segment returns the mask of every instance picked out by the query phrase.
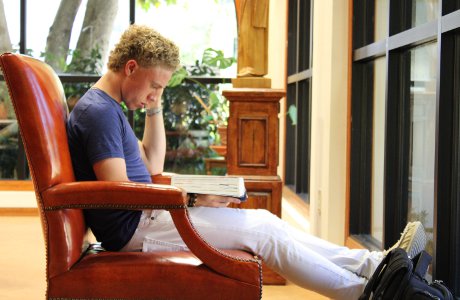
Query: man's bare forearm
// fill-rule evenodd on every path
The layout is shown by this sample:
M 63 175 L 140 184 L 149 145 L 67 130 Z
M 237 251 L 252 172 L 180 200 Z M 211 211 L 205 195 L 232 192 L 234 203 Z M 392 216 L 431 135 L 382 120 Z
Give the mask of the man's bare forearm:
M 164 165 L 166 150 L 166 137 L 163 118 L 162 112 L 161 112 L 145 117 L 145 126 L 143 138 L 141 144 L 142 145 L 141 150 L 142 157 L 146 165 L 149 172 L 153 175 L 162 173 Z

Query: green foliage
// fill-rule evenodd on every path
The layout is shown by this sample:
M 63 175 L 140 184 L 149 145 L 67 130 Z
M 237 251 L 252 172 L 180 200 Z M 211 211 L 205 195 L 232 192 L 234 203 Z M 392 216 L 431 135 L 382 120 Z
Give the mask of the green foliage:
M 9 139 L 9 140 L 1 142 L 0 143 L 2 146 L 0 152 L 0 179 L 14 179 L 14 172 L 16 165 L 18 153 L 18 149 L 17 145 L 18 143 L 17 139 Z M 5 144 L 4 146 L 1 144 Z
M 18 153 L 18 126 L 15 117 L 14 111 L 5 82 L 0 82 L 0 118 L 3 122 L 0 125 L 0 179 L 13 179 L 15 175 L 14 171 L 17 163 Z
M 14 178 L 14 171 L 16 166 L 18 154 L 18 126 L 16 121 L 12 120 L 10 124 L 0 129 L 0 178 L 5 179 L 10 179 Z
M 81 52 L 78 49 L 71 52 L 72 54 L 72 59 L 70 64 L 66 66 L 65 71 L 66 73 L 87 74 L 95 74 L 100 75 L 100 71 L 98 71 L 102 69 L 102 57 L 100 48 L 101 47 L 97 46 L 91 50 L 89 56 L 83 56 Z
M 288 109 L 287 113 L 291 120 L 293 126 L 296 126 L 297 124 L 297 107 L 293 104 L 291 104 Z
M 85 74 L 100 75 L 100 71 L 98 71 L 102 69 L 102 57 L 100 49 L 97 45 L 96 47 L 91 50 L 89 56 L 83 56 L 80 51 L 76 50 L 72 51 L 72 58 L 71 63 L 67 65 L 64 69 L 66 73 L 78 74 Z M 89 89 L 90 89 L 93 83 L 91 82 L 79 82 L 77 83 L 64 83 L 63 85 L 65 94 L 68 100 L 68 104 L 70 109 L 72 109 L 78 99 Z
M 160 6 L 163 1 L 168 5 L 174 4 L 178 1 L 174 0 L 162 0 L 164 1 L 157 0 L 137 0 L 138 5 L 145 11 L 148 11 L 151 7 L 151 5 L 155 6 L 157 8 Z
M 229 114 L 228 101 L 220 94 L 218 85 L 214 84 L 205 85 L 189 77 L 196 76 L 216 76 L 218 70 L 227 68 L 237 61 L 232 57 L 225 57 L 223 51 L 208 48 L 204 50 L 201 61 L 196 60 L 194 65 L 190 66 L 185 66 L 176 71 L 173 75 L 164 94 L 165 118 L 167 129 L 175 130 L 198 129 L 205 129 L 210 131 L 211 139 L 215 137 L 216 124 L 226 124 L 227 119 Z
M 145 11 L 149 11 L 152 5 L 157 8 L 161 5 L 162 2 L 166 3 L 168 5 L 173 5 L 177 4 L 177 0 L 162 0 L 164 1 L 156 0 L 137 0 L 138 5 Z M 215 3 L 218 3 L 219 1 L 220 0 L 215 0 Z
M 168 134 L 165 167 L 165 171 L 180 173 L 205 174 L 204 158 L 217 155 L 206 145 L 219 139 L 216 130 L 218 124 L 226 123 L 229 113 L 228 101 L 219 93 L 219 84 L 203 84 L 190 77 L 207 77 L 216 76 L 220 69 L 226 69 L 237 60 L 225 57 L 223 52 L 209 48 L 204 51 L 201 61 L 196 60 L 194 65 L 182 67 L 174 73 L 163 94 L 164 121 L 166 130 Z M 191 134 L 191 130 L 203 130 L 208 133 L 205 141 L 199 140 Z
M 55 64 L 60 70 L 64 70 L 66 67 L 66 57 L 58 57 L 55 55 L 51 53 L 43 52 L 42 51 L 40 57 L 43 57 L 46 63 L 47 62 L 54 62 L 54 66 Z
M 214 66 L 212 67 L 217 67 L 220 69 L 225 69 L 229 67 L 234 63 L 236 63 L 236 59 L 233 57 L 224 57 L 224 55 L 223 51 L 210 48 L 208 48 L 203 52 L 202 63 L 205 65 Z
M 183 68 L 178 69 L 172 76 L 169 82 L 168 83 L 168 88 L 172 88 L 177 86 L 181 84 L 189 75 L 185 67 L 181 67 Z

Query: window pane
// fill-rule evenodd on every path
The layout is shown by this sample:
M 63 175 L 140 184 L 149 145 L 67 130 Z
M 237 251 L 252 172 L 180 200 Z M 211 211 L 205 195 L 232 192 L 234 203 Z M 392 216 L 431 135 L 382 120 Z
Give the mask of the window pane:
M 436 85 L 437 47 L 436 43 L 430 44 L 418 47 L 410 51 L 411 57 L 411 72 L 410 76 L 411 80 L 411 119 L 409 161 L 408 197 L 409 219 L 421 221 L 425 226 L 429 240 L 427 247 L 428 251 L 433 255 L 433 227 L 434 195 L 435 139 L 436 121 Z
M 17 123 L 15 119 L 15 115 L 13 109 L 5 82 L 1 80 L 0 85 L 0 179 L 12 179 L 16 178 L 16 174 L 15 170 L 18 154 L 18 134 Z M 0 53 L 18 50 L 20 37 L 19 30 L 20 29 L 19 22 L 20 17 L 19 2 L 15 0 L 3 0 L 3 4 L 6 20 L 6 30 L 2 35 L 0 42 Z
M 129 24 L 129 2 L 121 0 L 103 1 L 92 1 L 88 4 L 88 0 L 83 0 L 80 5 L 72 6 L 72 1 L 66 1 L 59 11 L 61 0 L 45 0 L 43 1 L 27 1 L 26 44 L 28 54 L 46 61 L 58 72 L 77 73 L 104 73 L 107 56 L 109 51 Z M 80 57 L 86 61 L 75 68 L 68 69 L 68 65 L 73 61 L 72 53 L 77 47 L 81 54 Z M 96 20 L 89 18 L 86 22 L 85 17 L 86 13 L 99 16 Z M 57 28 L 65 29 L 69 31 L 57 31 L 54 36 L 51 31 Z M 90 54 L 95 48 L 100 56 Z M 95 60 L 97 64 L 97 69 L 90 67 Z M 103 15 L 109 20 L 101 19 Z M 65 36 L 66 32 L 69 32 L 69 36 Z M 43 10 L 44 5 L 47 9 Z M 33 13 L 38 11 L 42 13 Z M 15 4 L 19 7 L 19 3 Z
M 203 0 L 199 1 L 189 0 L 177 0 L 175 4 L 168 5 L 165 1 L 161 1 L 158 7 L 151 5 L 148 11 L 136 0 L 136 24 L 145 24 L 154 28 L 177 44 L 181 51 L 181 64 L 185 66 L 191 75 L 209 77 L 215 76 L 230 77 L 236 77 L 236 62 L 230 68 L 222 69 L 212 67 L 202 59 L 206 49 L 210 48 L 223 52 L 224 57 L 237 57 L 237 30 L 235 5 L 233 0 Z M 165 165 L 165 171 L 186 174 L 205 174 L 209 171 L 213 174 L 223 175 L 226 171 L 225 167 L 220 167 L 208 169 L 212 164 L 209 159 L 221 154 L 214 150 L 221 137 L 217 132 L 216 126 L 209 119 L 210 115 L 196 99 L 198 97 L 209 106 L 215 116 L 219 116 L 226 121 L 228 114 L 228 101 L 216 103 L 210 93 L 215 91 L 217 95 L 221 95 L 221 90 L 232 86 L 211 84 L 204 86 L 189 82 L 184 82 L 179 86 L 166 89 L 163 95 L 165 125 L 167 137 L 167 149 Z M 134 124 L 137 133 L 142 134 L 143 130 L 143 118 Z
M 202 102 L 207 104 L 217 122 L 227 120 L 229 113 L 229 102 L 223 97 L 212 98 L 210 92 L 215 92 L 220 95 L 222 91 L 231 88 L 231 84 L 197 84 L 193 82 L 185 82 L 178 86 L 165 89 L 163 96 L 164 121 L 167 141 L 165 165 L 165 171 L 183 174 L 206 174 L 223 175 L 227 172 L 224 158 L 226 154 L 218 152 L 218 146 L 226 146 L 221 134 L 213 121 L 205 118 L 208 114 L 195 97 L 200 97 Z M 144 118 L 143 114 L 136 110 L 135 115 L 139 117 L 134 129 L 139 138 L 143 136 Z M 212 163 L 209 159 L 217 159 L 221 159 L 221 164 Z
M 437 19 L 438 13 L 438 8 L 439 0 L 413 0 L 412 5 L 412 28 L 417 26 Z
M 6 24 L 8 28 L 8 32 L 6 32 L 5 40 L 0 41 L 3 44 L 0 46 L 0 50 L 11 51 L 11 49 L 19 49 L 20 31 L 20 8 L 18 0 L 3 0 L 4 9 L 6 20 Z M 6 45 L 8 40 L 10 45 Z
M 299 2 L 299 10 L 300 8 L 299 16 L 299 33 L 301 38 L 299 40 L 299 63 L 298 70 L 299 72 L 305 70 L 310 69 L 310 35 L 311 30 L 310 29 L 310 11 L 311 5 L 310 1 L 303 0 Z
M 379 244 L 382 248 L 383 234 L 383 214 L 384 177 L 384 160 L 385 138 L 385 89 L 386 67 L 386 58 L 380 58 L 375 60 L 374 65 L 373 103 L 373 133 L 372 156 L 372 190 L 371 194 L 372 200 L 372 218 L 371 235 Z
M 294 125 L 292 120 L 287 115 L 286 124 L 286 133 L 285 140 L 286 138 L 285 158 L 285 184 L 290 187 L 294 189 L 295 187 L 295 182 L 296 160 L 291 158 L 296 158 L 296 125 Z M 287 85 L 287 93 L 286 100 L 287 102 L 286 107 L 290 107 L 292 105 L 297 105 L 297 101 L 296 97 L 297 91 L 297 83 L 291 83 Z M 294 58 L 289 57 L 293 60 Z
M 288 29 L 288 56 L 287 69 L 288 75 L 292 75 L 298 73 L 298 68 L 297 70 L 298 62 L 297 52 L 298 36 L 298 17 L 297 19 L 298 5 L 297 0 L 290 0 L 288 6 L 289 4 Z
M 11 179 L 16 178 L 15 170 L 18 153 L 18 129 L 12 105 L 10 100 L 5 82 L 0 82 L 0 179 Z
M 167 5 L 163 2 L 157 7 L 151 7 L 147 12 L 139 6 L 136 7 L 136 23 L 141 24 L 146 24 L 155 28 L 160 32 L 177 43 L 181 50 L 181 58 L 182 64 L 190 65 L 194 65 L 196 60 L 200 60 L 205 49 L 210 48 L 223 51 L 226 57 L 237 57 L 237 22 L 236 18 L 235 5 L 233 0 L 224 0 L 220 1 L 210 0 L 192 1 L 194 0 L 177 0 L 175 5 Z M 221 75 L 231 77 L 236 76 L 236 63 L 231 68 L 220 71 Z
M 25 15 L 27 16 L 26 23 L 26 47 L 31 55 L 35 57 L 40 57 L 42 52 L 44 52 L 49 31 L 55 17 L 61 0 L 47 0 L 45 1 L 26 1 L 27 5 L 26 9 L 28 13 Z M 40 15 L 34 12 L 41 11 Z M 20 6 L 18 2 L 16 6 Z M 42 8 L 46 5 L 46 9 Z
M 375 24 L 374 41 L 378 41 L 383 39 L 387 37 L 388 35 L 388 27 L 389 5 L 389 1 L 387 0 L 376 0 L 375 7 Z

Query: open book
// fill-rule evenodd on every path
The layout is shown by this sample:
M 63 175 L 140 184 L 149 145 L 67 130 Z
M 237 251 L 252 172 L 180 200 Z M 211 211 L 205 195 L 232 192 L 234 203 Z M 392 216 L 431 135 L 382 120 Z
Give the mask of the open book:
M 229 196 L 238 198 L 242 201 L 246 200 L 247 196 L 243 178 L 235 176 L 225 176 L 203 175 L 192 175 L 174 174 L 171 178 L 171 185 L 184 189 L 187 193 L 206 194 L 212 194 L 224 196 Z

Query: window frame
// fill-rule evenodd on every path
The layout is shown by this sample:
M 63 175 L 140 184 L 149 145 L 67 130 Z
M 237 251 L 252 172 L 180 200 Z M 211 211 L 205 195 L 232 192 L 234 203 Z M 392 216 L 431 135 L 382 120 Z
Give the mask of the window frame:
M 409 49 L 432 41 L 437 41 L 438 57 L 436 91 L 436 123 L 434 191 L 434 234 L 435 250 L 433 260 L 433 278 L 444 280 L 458 296 L 460 292 L 460 242 L 457 238 L 460 234 L 460 40 L 460 1 L 439 1 L 440 7 L 437 20 L 411 28 L 407 16 L 411 11 L 411 0 L 389 0 L 389 35 L 384 40 L 374 41 L 369 33 L 373 33 L 372 14 L 372 4 L 365 0 L 351 0 L 353 5 L 353 40 L 351 108 L 352 120 L 351 133 L 349 216 L 349 231 L 352 238 L 369 248 L 376 247 L 369 236 L 370 230 L 371 199 L 370 195 L 372 138 L 369 134 L 372 126 L 372 112 L 369 101 L 372 97 L 372 80 L 366 80 L 373 72 L 365 67 L 375 59 L 382 56 L 387 57 L 386 90 L 386 103 L 384 193 L 384 229 L 383 244 L 386 249 L 400 236 L 400 231 L 407 221 L 408 211 L 408 183 L 410 118 L 407 118 L 410 108 L 410 89 L 408 84 L 410 63 Z
M 300 0 L 288 0 L 288 53 L 287 64 L 288 72 L 287 83 L 286 108 L 293 104 L 297 109 L 297 125 L 292 125 L 290 121 L 286 118 L 285 151 L 285 174 L 284 178 L 286 186 L 291 189 L 305 201 L 308 202 L 309 195 L 310 175 L 311 130 L 312 64 L 313 4 L 313 0 L 306 1 Z

